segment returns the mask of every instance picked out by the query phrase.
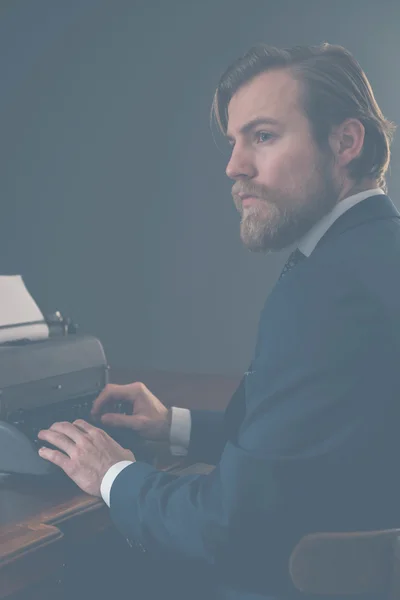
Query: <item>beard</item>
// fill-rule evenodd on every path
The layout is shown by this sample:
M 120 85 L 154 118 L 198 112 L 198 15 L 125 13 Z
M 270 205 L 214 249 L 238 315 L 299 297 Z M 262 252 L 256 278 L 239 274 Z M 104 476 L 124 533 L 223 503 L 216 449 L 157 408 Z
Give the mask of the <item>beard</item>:
M 322 217 L 329 213 L 338 202 L 340 189 L 333 177 L 333 161 L 331 157 L 321 155 L 308 181 L 297 193 L 274 192 L 266 190 L 264 186 L 250 182 L 239 182 L 233 187 L 235 204 L 242 216 L 240 230 L 242 242 L 251 252 L 270 252 L 284 249 L 301 239 Z M 257 204 L 243 209 L 241 201 L 237 193 L 247 194 L 253 194 L 259 198 Z

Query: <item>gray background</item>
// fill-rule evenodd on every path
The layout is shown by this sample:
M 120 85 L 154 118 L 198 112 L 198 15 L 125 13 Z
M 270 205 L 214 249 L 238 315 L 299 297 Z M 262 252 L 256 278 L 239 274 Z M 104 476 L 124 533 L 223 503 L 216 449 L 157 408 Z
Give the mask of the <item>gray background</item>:
M 251 355 L 260 310 L 286 256 L 253 255 L 243 248 L 239 238 L 239 219 L 230 196 L 231 184 L 224 173 L 228 152 L 218 137 L 216 145 L 208 122 L 211 100 L 220 75 L 231 62 L 260 40 L 280 46 L 326 42 L 343 44 L 354 53 L 369 77 L 381 107 L 388 118 L 400 123 L 399 97 L 400 2 L 359 0 L 245 0 L 94 1 L 90 0 L 2 0 L 0 7 L 0 108 L 1 196 L 0 245 L 2 273 L 22 273 L 31 292 L 45 313 L 57 309 L 74 318 L 83 330 L 100 336 L 112 365 L 187 372 L 238 373 L 246 368 Z M 393 200 L 398 204 L 400 183 L 395 142 L 389 186 Z

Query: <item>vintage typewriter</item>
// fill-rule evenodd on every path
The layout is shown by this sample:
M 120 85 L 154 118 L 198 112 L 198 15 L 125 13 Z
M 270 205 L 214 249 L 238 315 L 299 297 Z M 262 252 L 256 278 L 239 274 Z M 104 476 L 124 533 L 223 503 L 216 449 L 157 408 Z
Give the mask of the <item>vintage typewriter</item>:
M 26 340 L 0 345 L 0 473 L 8 473 L 30 475 L 46 475 L 62 472 L 59 468 L 40 457 L 37 451 L 40 446 L 47 445 L 36 437 L 40 429 L 47 428 L 56 421 L 72 421 L 80 417 L 91 422 L 90 414 L 92 403 L 106 384 L 108 379 L 108 367 L 103 347 L 98 339 L 91 336 L 78 334 L 74 325 L 56 312 L 49 321 L 50 337 L 45 340 L 31 342 Z M 122 445 L 140 454 L 141 442 L 132 431 L 114 428 L 105 430 Z M 127 406 L 120 405 L 114 408 L 118 412 L 127 412 Z M 95 426 L 102 426 L 95 422 Z

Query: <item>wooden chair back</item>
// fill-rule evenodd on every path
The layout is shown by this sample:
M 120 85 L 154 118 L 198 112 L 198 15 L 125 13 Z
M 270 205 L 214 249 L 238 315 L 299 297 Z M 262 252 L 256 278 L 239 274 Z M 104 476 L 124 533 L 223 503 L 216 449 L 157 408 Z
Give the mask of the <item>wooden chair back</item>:
M 320 533 L 310 534 L 302 538 L 292 552 L 289 566 L 290 576 L 295 587 L 304 593 L 326 595 L 376 594 L 383 600 L 400 600 L 400 528 L 380 531 L 336 533 Z

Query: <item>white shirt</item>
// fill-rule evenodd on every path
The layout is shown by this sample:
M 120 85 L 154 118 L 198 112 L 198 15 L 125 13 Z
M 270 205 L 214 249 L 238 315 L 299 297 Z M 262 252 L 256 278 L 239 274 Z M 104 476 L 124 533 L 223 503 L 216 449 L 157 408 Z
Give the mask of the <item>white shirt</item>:
M 298 244 L 299 250 L 307 257 L 309 257 L 323 236 L 337 219 L 348 210 L 360 202 L 372 196 L 386 193 L 382 189 L 377 188 L 364 191 L 348 197 L 336 204 L 332 211 L 326 215 L 310 229 Z M 172 407 L 172 414 L 170 434 L 170 442 L 171 454 L 178 456 L 182 456 L 186 455 L 189 444 L 191 429 L 191 417 L 190 410 L 184 408 Z M 112 485 L 116 477 L 124 468 L 132 463 L 132 461 L 121 461 L 112 466 L 107 472 L 103 478 L 101 485 L 101 495 L 106 504 L 110 507 L 110 494 Z

